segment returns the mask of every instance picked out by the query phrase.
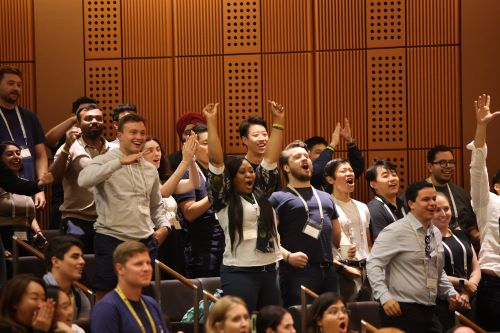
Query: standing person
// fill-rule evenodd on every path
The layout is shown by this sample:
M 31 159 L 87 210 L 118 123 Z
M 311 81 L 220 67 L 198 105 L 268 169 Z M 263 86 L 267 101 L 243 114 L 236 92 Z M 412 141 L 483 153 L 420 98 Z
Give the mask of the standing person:
M 49 169 L 57 178 L 61 178 L 64 192 L 64 200 L 59 209 L 63 218 L 61 228 L 63 233 L 79 238 L 84 245 L 84 253 L 94 253 L 94 237 L 95 233 L 94 226 L 97 216 L 93 193 L 90 189 L 79 186 L 78 177 L 81 171 L 97 156 L 105 154 L 110 148 L 108 143 L 102 135 L 104 127 L 104 120 L 102 111 L 93 103 L 77 110 L 76 114 L 77 120 L 77 127 L 72 128 L 67 131 L 65 144 L 58 149 L 53 162 Z
M 54 310 L 54 301 L 51 299 L 46 300 L 46 287 L 41 279 L 29 274 L 21 274 L 15 276 L 7 282 L 2 290 L 0 298 L 0 331 L 3 333 L 30 333 L 49 332 L 53 318 Z
M 94 278 L 94 287 L 96 291 L 96 298 L 102 297 L 105 292 L 111 290 L 116 284 L 116 277 L 113 272 L 112 255 L 115 248 L 124 241 L 133 239 L 143 242 L 150 249 L 153 260 L 157 258 L 157 249 L 163 242 L 167 236 L 170 225 L 162 210 L 163 205 L 160 190 L 160 184 L 157 169 L 152 165 L 144 161 L 143 156 L 152 152 L 143 150 L 146 133 L 145 120 L 142 116 L 135 114 L 129 114 L 120 119 L 118 127 L 118 138 L 120 142 L 120 148 L 109 150 L 106 154 L 95 157 L 79 174 L 78 183 L 81 187 L 92 188 L 96 202 L 97 220 L 95 224 L 95 235 L 94 242 L 96 271 Z
M 487 125 L 495 118 L 500 116 L 500 111 L 490 113 L 490 96 L 482 94 L 475 103 L 476 119 L 476 128 L 474 141 L 466 147 L 472 151 L 470 168 L 472 205 L 476 214 L 481 237 L 481 249 L 479 253 L 479 264 L 482 276 L 478 289 L 477 302 L 477 310 L 479 325 L 489 331 L 500 331 L 500 308 L 499 304 L 500 296 L 500 238 L 499 234 L 500 210 L 500 169 L 496 171 L 492 184 L 495 191 L 489 192 L 488 173 L 486 165 L 487 150 L 486 141 Z
M 35 205 L 31 197 L 7 192 L 0 187 L 0 232 L 2 241 L 7 251 L 6 255 L 10 256 L 13 242 L 12 237 L 15 235 L 20 239 L 25 241 L 32 240 L 34 244 L 46 245 L 46 240 L 36 219 L 35 212 Z M 21 147 L 13 142 L 4 142 L 0 144 L 0 162 L 19 177 L 22 167 Z
M 187 139 L 191 134 L 192 129 L 198 124 L 206 124 L 206 121 L 203 115 L 198 112 L 189 112 L 184 114 L 177 120 L 176 125 L 176 132 L 179 138 L 181 145 L 183 145 Z M 182 149 L 180 149 L 173 153 L 168 156 L 169 162 L 172 169 L 173 170 L 177 169 L 183 158 Z
M 277 181 L 277 161 L 281 147 L 284 122 L 283 107 L 275 102 L 269 102 L 274 124 L 270 139 L 262 161 L 255 171 L 249 161 L 244 158 L 235 157 L 224 164 L 222 147 L 217 130 L 217 114 L 218 104 L 210 105 L 204 109 L 204 114 L 207 119 L 208 137 L 209 176 L 207 185 L 209 196 L 225 236 L 225 249 L 220 274 L 223 294 L 241 297 L 247 305 L 249 311 L 257 310 L 266 305 L 279 304 L 279 293 L 276 283 L 276 263 L 282 258 L 273 209 L 267 199 Z
M 379 235 L 372 248 L 367 263 L 368 276 L 373 292 L 374 298 L 380 302 L 381 306 L 380 314 L 382 326 L 392 326 L 400 328 L 409 333 L 440 332 L 440 325 L 435 314 L 436 297 L 447 298 L 451 308 L 463 307 L 467 304 L 454 289 L 443 269 L 444 263 L 443 247 L 439 230 L 431 224 L 436 207 L 436 191 L 431 184 L 425 181 L 410 184 L 405 194 L 410 211 L 405 217 L 387 226 Z
M 283 190 L 272 194 L 269 200 L 276 211 L 279 220 L 278 229 L 281 241 L 284 260 L 280 265 L 280 284 L 284 307 L 300 304 L 300 286 L 304 285 L 318 293 L 329 291 L 337 291 L 338 287 L 337 277 L 333 264 L 333 248 L 339 248 L 341 236 L 341 229 L 338 219 L 338 215 L 331 197 L 328 193 L 316 189 L 311 185 L 312 165 L 305 143 L 299 141 L 294 141 L 283 150 L 280 156 L 280 164 L 288 184 Z
M 173 228 L 165 241 L 158 249 L 158 259 L 162 262 L 181 274 L 185 275 L 185 260 L 184 256 L 185 236 L 178 219 L 177 203 L 171 194 L 188 192 L 200 188 L 200 178 L 193 158 L 197 147 L 197 140 L 195 135 L 191 135 L 182 147 L 183 159 L 175 171 L 170 170 L 168 158 L 165 156 L 163 148 L 160 142 L 156 137 L 148 136 L 146 139 L 144 150 L 151 149 L 152 153 L 144 156 L 144 159 L 155 166 L 158 171 L 161 184 L 161 190 L 164 213 Z M 189 179 L 181 179 L 183 174 L 188 170 Z M 164 279 L 171 278 L 169 274 L 161 272 Z
M 115 109 L 113 109 L 111 117 L 112 117 L 112 124 L 114 129 L 118 131 L 118 127 L 120 119 L 129 114 L 138 114 L 136 105 L 127 103 L 123 104 L 119 104 Z M 118 134 L 115 140 L 109 142 L 111 149 L 119 148 L 120 144 L 120 142 L 118 136 Z
M 206 184 L 208 173 L 209 158 L 208 157 L 208 129 L 205 123 L 199 123 L 191 129 L 198 138 L 198 145 L 195 155 L 196 163 L 200 180 L 200 188 L 181 194 L 175 194 L 174 197 L 178 204 L 183 228 L 187 231 L 186 245 L 185 249 L 186 267 L 186 275 L 191 278 L 220 276 L 220 268 L 225 245 L 224 242 L 224 234 L 208 196 Z M 186 179 L 190 176 L 185 173 L 182 179 Z
M 17 103 L 22 91 L 22 73 L 18 68 L 10 66 L 2 66 L 0 70 L 0 142 L 9 140 L 18 144 L 21 148 L 21 156 L 23 160 L 23 166 L 22 177 L 29 180 L 39 179 L 44 174 L 48 172 L 48 160 L 46 150 L 44 143 L 45 138 L 43 129 L 35 113 L 21 107 Z M 36 208 L 43 208 L 46 203 L 45 194 L 43 191 L 36 194 L 34 200 Z
M 342 231 L 347 243 L 353 246 L 355 252 L 353 257 L 343 258 L 342 262 L 349 266 L 354 267 L 360 271 L 361 277 L 354 279 L 344 278 L 342 274 L 339 278 L 340 284 L 340 291 L 348 303 L 355 300 L 371 300 L 371 294 L 369 290 L 369 285 L 366 279 L 366 261 L 372 244 L 369 230 L 370 216 L 368 208 L 364 203 L 350 198 L 355 189 L 355 174 L 348 160 L 341 158 L 337 158 L 327 163 L 324 170 L 326 181 L 334 187 L 331 196 L 334 201 Z M 335 250 L 336 254 L 340 254 Z
M 73 286 L 73 284 L 81 279 L 85 263 L 82 250 L 83 246 L 82 242 L 78 239 L 71 236 L 62 235 L 53 238 L 45 251 L 45 259 L 47 271 L 43 278 L 44 282 L 48 285 L 53 285 L 57 286 L 73 300 L 73 320 L 88 320 L 90 316 L 91 303 L 83 291 Z
M 91 331 L 101 333 L 152 332 L 169 332 L 163 317 L 162 311 L 156 301 L 150 296 L 142 295 L 142 289 L 150 285 L 152 276 L 152 267 L 148 249 L 143 243 L 135 241 L 126 241 L 117 246 L 113 254 L 113 265 L 118 277 L 116 288 L 95 305 L 91 317 Z
M 366 179 L 371 190 L 375 196 L 367 205 L 369 209 L 371 218 L 370 225 L 370 229 L 374 241 L 383 229 L 390 224 L 404 217 L 405 213 L 403 200 L 398 197 L 400 186 L 400 182 L 396 166 L 387 160 L 378 160 L 366 171 Z
M 471 299 L 476 293 L 479 282 L 481 278 L 481 274 L 476 254 L 468 239 L 467 234 L 460 230 L 451 231 L 449 228 L 449 223 L 451 219 L 451 209 L 448 200 L 444 194 L 438 192 L 436 200 L 436 208 L 432 222 L 439 230 L 442 235 L 442 243 L 445 250 L 444 252 L 445 258 L 444 269 L 449 279 L 453 286 L 470 305 Z M 448 301 L 439 299 L 436 300 L 436 313 L 441 323 L 444 332 L 446 332 L 455 325 L 455 313 L 449 309 Z M 474 320 L 473 312 L 466 310 L 463 314 Z

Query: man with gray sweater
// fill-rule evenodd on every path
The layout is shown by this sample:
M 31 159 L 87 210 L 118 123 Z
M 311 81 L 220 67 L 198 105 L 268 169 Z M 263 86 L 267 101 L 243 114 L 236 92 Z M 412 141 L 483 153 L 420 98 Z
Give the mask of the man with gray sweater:
M 95 157 L 80 173 L 78 180 L 79 186 L 91 188 L 95 196 L 96 210 L 98 216 L 95 225 L 96 234 L 94 239 L 95 261 L 96 269 L 93 286 L 96 291 L 96 299 L 100 299 L 108 291 L 112 290 L 116 286 L 117 280 L 113 270 L 112 255 L 116 247 L 121 243 L 127 240 L 136 240 L 145 244 L 149 248 L 152 261 L 157 257 L 157 248 L 166 239 L 170 226 L 169 222 L 163 214 L 158 173 L 154 166 L 144 161 L 143 156 L 150 153 L 150 150 L 143 151 L 146 135 L 145 119 L 141 116 L 136 114 L 129 114 L 119 120 L 117 137 L 120 141 L 119 149 L 110 150 L 106 154 Z

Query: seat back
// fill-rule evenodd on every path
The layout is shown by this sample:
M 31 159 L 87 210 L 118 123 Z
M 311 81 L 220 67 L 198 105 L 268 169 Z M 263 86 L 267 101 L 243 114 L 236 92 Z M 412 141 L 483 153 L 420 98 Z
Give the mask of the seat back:
M 217 289 L 221 289 L 221 284 L 220 277 L 206 277 L 204 278 L 199 278 L 197 279 L 200 283 L 202 289 L 211 293 L 214 294 Z
M 196 291 L 186 286 L 178 280 L 162 280 L 160 283 L 161 306 L 163 313 L 167 315 L 172 322 L 180 321 L 184 315 L 193 305 L 193 293 L 196 293 L 196 306 L 198 306 L 199 296 L 199 290 L 201 290 L 201 285 L 199 281 L 193 278 L 192 282 L 199 288 Z
M 363 302 L 352 302 L 347 304 L 347 307 L 350 311 L 349 329 L 352 330 L 362 331 L 361 324 L 362 319 L 368 322 L 376 327 L 381 327 L 380 310 L 380 303 L 373 301 L 367 301 Z
M 42 278 L 45 273 L 46 273 L 45 262 L 41 259 L 35 256 L 23 256 L 17 258 L 17 269 L 16 274 L 32 274 L 38 277 Z M 8 270 L 12 275 L 14 271 L 14 263 L 12 258 L 9 258 L 6 262 L 8 267 Z

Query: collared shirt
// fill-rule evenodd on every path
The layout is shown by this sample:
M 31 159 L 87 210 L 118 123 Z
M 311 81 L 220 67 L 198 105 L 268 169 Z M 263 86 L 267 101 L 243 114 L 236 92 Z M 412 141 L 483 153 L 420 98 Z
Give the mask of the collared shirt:
M 441 241 L 441 234 L 437 228 L 432 225 L 425 231 L 422 224 L 410 213 L 406 217 L 391 224 L 382 231 L 375 242 L 367 261 L 368 277 L 373 290 L 374 297 L 384 304 L 391 299 L 401 302 L 415 303 L 425 305 L 435 305 L 436 297 L 448 298 L 457 293 L 449 281 L 443 269 L 444 262 L 443 257 L 444 251 Z M 425 235 L 431 236 L 430 247 L 431 245 L 430 258 L 426 258 L 424 250 L 425 244 Z M 428 288 L 429 279 L 435 279 L 437 288 Z
M 78 185 L 78 177 L 82 169 L 86 167 L 94 158 L 107 152 L 111 148 L 105 139 L 101 137 L 102 147 L 100 151 L 86 143 L 82 136 L 72 144 L 69 150 L 69 155 L 67 158 L 66 168 L 62 182 L 64 193 L 64 201 L 59 209 L 63 218 L 72 217 L 91 222 L 95 221 L 97 217 L 94 200 L 94 196 L 91 190 Z M 62 150 L 64 146 L 61 146 L 56 153 L 55 158 L 62 154 Z
M 472 152 L 470 168 L 471 182 L 471 195 L 473 208 L 476 214 L 480 234 L 481 248 L 479 254 L 479 265 L 481 269 L 487 269 L 493 271 L 500 277 L 500 231 L 499 227 L 500 211 L 500 196 L 493 193 L 489 192 L 488 174 L 486 165 L 487 147 L 480 148 L 476 148 L 472 142 L 466 146 Z
M 380 196 L 376 196 L 376 198 L 372 199 L 367 205 L 369 210 L 371 219 L 370 224 L 370 229 L 374 240 L 384 228 L 390 224 L 404 217 L 404 203 L 400 198 L 396 198 L 396 206 L 392 205 L 389 201 L 384 198 Z

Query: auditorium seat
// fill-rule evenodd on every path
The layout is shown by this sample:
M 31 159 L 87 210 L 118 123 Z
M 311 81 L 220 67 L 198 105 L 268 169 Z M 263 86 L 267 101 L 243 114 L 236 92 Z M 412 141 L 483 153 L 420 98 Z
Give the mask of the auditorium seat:
M 350 320 L 349 329 L 352 330 L 362 331 L 361 326 L 361 321 L 362 319 L 368 322 L 376 327 L 380 327 L 380 315 L 379 310 L 380 306 L 378 302 L 372 301 L 368 301 L 364 302 L 352 302 L 347 304 L 347 307 L 350 311 Z

